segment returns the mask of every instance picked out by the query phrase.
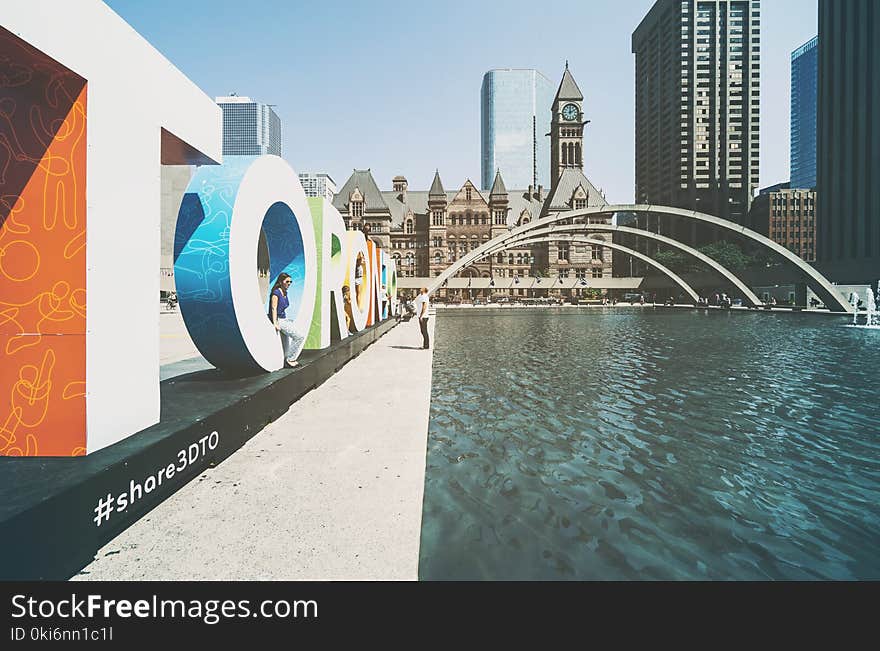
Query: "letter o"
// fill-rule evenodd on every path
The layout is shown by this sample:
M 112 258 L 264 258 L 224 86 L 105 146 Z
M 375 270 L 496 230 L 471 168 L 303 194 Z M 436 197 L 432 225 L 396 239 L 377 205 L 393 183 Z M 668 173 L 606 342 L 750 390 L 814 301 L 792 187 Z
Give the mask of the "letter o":
M 370 308 L 371 276 L 369 263 L 370 257 L 365 236 L 362 231 L 347 231 L 346 236 L 346 261 L 347 267 L 345 279 L 345 284 L 349 286 L 351 301 L 351 308 L 355 329 L 359 331 L 364 329 L 367 325 Z M 360 277 L 360 285 L 356 282 Z
M 304 339 L 296 353 L 300 352 L 311 323 L 317 284 L 316 248 L 309 207 L 298 176 L 288 164 L 276 155 L 256 156 L 227 156 L 222 166 L 202 166 L 190 182 L 180 208 L 174 246 L 175 278 L 179 302 L 186 326 L 194 343 L 206 360 L 218 368 L 239 371 L 274 371 L 283 367 L 284 355 L 280 339 L 268 317 L 269 296 L 261 296 L 257 271 L 257 246 L 261 227 L 265 233 L 270 255 L 270 286 L 281 272 L 289 273 L 293 281 L 287 294 L 290 300 L 287 315 Z
M 396 262 L 394 258 L 388 255 L 387 262 L 387 274 L 388 278 L 387 287 L 391 309 L 389 316 L 396 316 L 398 313 L 397 299 L 398 285 L 398 279 L 397 275 Z

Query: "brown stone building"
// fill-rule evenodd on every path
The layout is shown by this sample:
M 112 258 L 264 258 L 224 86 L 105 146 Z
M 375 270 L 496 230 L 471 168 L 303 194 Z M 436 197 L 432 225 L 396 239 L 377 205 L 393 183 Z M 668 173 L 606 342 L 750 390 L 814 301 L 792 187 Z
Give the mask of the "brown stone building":
M 752 229 L 764 235 L 793 252 L 808 262 L 814 262 L 816 258 L 816 191 L 812 189 L 791 189 L 785 183 L 762 190 L 753 202 L 751 213 Z
M 505 187 L 502 170 L 498 170 L 489 193 L 482 192 L 468 179 L 455 190 L 445 190 L 438 170 L 428 191 L 410 191 L 406 177 L 398 176 L 392 180 L 393 191 L 380 191 L 369 169 L 355 170 L 336 195 L 333 202 L 349 228 L 365 228 L 373 239 L 392 252 L 401 278 L 430 278 L 438 276 L 451 263 L 507 231 L 553 212 L 564 212 L 608 203 L 583 172 L 583 96 L 567 67 L 551 109 L 551 176 L 556 186 L 547 191 L 543 187 L 509 190 Z M 604 246 L 562 242 L 550 242 L 506 250 L 469 266 L 457 275 L 474 280 L 471 296 L 518 296 L 577 295 L 585 292 L 591 279 L 611 277 L 612 251 Z M 440 297 L 464 294 L 461 289 L 441 288 Z M 592 219 L 597 223 L 610 223 L 610 215 Z M 611 234 L 593 234 L 592 238 L 610 240 Z

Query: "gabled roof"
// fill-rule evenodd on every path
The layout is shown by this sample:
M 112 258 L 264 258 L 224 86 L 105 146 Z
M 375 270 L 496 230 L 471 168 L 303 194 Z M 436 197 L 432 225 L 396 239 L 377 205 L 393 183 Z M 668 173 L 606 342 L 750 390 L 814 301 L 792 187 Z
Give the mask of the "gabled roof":
M 566 67 L 555 98 L 554 103 L 560 100 L 566 100 L 583 101 L 584 98 L 568 68 L 567 62 Z
M 439 171 L 435 171 L 435 176 L 432 183 L 429 193 L 429 197 L 434 198 L 446 198 L 446 194 L 443 188 L 441 180 L 439 175 Z
M 488 205 L 488 196 L 482 192 L 468 179 L 467 179 L 460 189 L 453 194 L 453 202 L 457 200 L 466 201 L 481 201 Z M 472 194 L 470 199 L 467 198 L 467 189 L 470 188 Z
M 494 182 L 490 191 L 490 198 L 495 197 L 501 198 L 502 197 L 507 198 L 507 191 L 501 176 L 500 170 L 498 170 L 495 177 Z
M 333 204 L 340 212 L 347 212 L 350 195 L 357 187 L 364 196 L 364 207 L 365 211 L 389 210 L 388 206 L 371 173 L 370 169 L 364 170 L 355 170 L 343 186 L 334 197 Z
M 408 191 L 406 195 L 406 204 L 399 200 L 401 193 L 396 193 L 392 191 L 383 191 L 383 195 L 389 207 L 392 217 L 392 228 L 399 228 L 403 223 L 407 210 L 411 210 L 415 215 L 426 215 L 428 211 L 429 191 Z M 508 190 L 508 196 L 509 202 L 508 206 L 507 225 L 515 226 L 523 210 L 528 210 L 534 220 L 541 215 L 542 202 L 528 196 L 528 192 L 524 190 Z M 446 203 L 450 205 L 458 194 L 459 190 L 445 192 Z M 489 196 L 475 188 L 474 192 L 478 194 L 488 203 Z
M 507 218 L 507 225 L 512 227 L 516 226 L 523 211 L 527 210 L 532 220 L 539 218 L 541 214 L 542 208 L 544 202 L 540 201 L 529 195 L 528 190 L 510 190 L 508 194 L 510 203 L 508 205 L 509 210 Z
M 577 188 L 580 184 L 588 193 L 587 207 L 608 205 L 608 203 L 596 188 L 583 173 L 582 169 L 575 167 L 565 168 L 556 186 L 551 193 L 544 205 L 544 212 L 571 210 L 570 199 Z

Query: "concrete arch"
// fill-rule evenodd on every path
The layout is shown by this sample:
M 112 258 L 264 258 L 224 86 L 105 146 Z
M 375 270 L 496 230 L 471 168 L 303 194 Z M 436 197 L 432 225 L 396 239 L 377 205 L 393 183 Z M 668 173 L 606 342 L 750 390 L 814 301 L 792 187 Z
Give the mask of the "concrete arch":
M 554 235 L 531 238 L 519 240 L 515 243 L 508 244 L 508 246 L 520 246 L 546 242 L 563 240 L 603 246 L 621 251 L 639 259 L 652 266 L 678 284 L 693 300 L 696 305 L 700 297 L 698 293 L 680 277 L 669 269 L 655 260 L 631 248 L 615 243 L 597 239 L 586 236 L 568 235 L 562 238 Z M 498 250 L 485 252 L 486 257 L 492 255 Z
M 630 234 L 655 240 L 676 248 L 696 258 L 720 274 L 738 289 L 753 307 L 759 307 L 763 304 L 758 296 L 734 274 L 725 267 L 709 257 L 695 249 L 670 238 L 644 230 L 620 226 L 593 224 L 575 224 L 573 225 L 555 225 L 527 232 L 520 237 L 507 241 L 520 242 L 522 238 L 552 233 L 561 234 L 586 231 L 609 232 L 609 233 L 618 232 Z
M 638 204 L 619 204 L 615 205 L 596 206 L 560 213 L 555 213 L 514 228 L 497 238 L 488 242 L 461 259 L 435 278 L 429 290 L 433 292 L 448 278 L 452 276 L 460 269 L 492 246 L 536 229 L 550 226 L 562 220 L 585 218 L 595 215 L 609 215 L 620 212 L 628 212 L 677 216 L 687 219 L 692 219 L 713 225 L 749 239 L 764 246 L 795 266 L 806 278 L 811 287 L 829 308 L 835 308 L 850 314 L 854 308 L 826 278 L 810 265 L 784 247 L 758 233 L 732 222 L 708 214 L 673 207 Z

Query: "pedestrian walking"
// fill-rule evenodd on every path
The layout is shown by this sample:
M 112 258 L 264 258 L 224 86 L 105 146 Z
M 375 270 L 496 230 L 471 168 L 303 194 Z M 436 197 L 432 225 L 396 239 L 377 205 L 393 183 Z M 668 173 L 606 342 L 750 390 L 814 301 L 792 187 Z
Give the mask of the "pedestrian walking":
M 418 317 L 420 329 L 423 339 L 423 349 L 429 349 L 430 344 L 428 330 L 428 322 L 429 300 L 428 289 L 422 286 L 419 296 L 415 299 L 414 304 Z
M 391 310 L 388 304 L 389 300 L 389 296 L 385 285 L 382 283 L 379 294 L 379 298 L 380 314 L 385 313 L 385 306 L 388 305 L 388 313 L 390 317 Z

